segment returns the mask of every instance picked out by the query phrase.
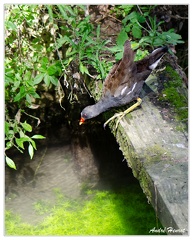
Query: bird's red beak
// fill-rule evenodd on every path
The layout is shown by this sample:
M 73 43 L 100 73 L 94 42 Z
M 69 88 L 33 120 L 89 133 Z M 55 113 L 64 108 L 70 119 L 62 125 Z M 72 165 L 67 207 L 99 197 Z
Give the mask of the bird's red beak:
M 79 125 L 82 125 L 85 121 L 85 120 L 82 116 L 79 122 Z

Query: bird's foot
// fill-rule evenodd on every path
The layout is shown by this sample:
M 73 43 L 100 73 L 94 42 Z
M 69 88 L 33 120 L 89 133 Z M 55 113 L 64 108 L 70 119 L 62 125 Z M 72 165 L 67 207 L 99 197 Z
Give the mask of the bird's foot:
M 108 123 L 114 119 L 118 117 L 119 118 L 117 122 L 119 122 L 120 117 L 125 113 L 123 112 L 119 112 L 121 113 L 117 113 L 115 114 L 104 123 L 103 127 L 105 128 Z M 118 125 L 119 124 L 116 124 L 116 129 Z
M 141 98 L 137 98 L 137 102 L 131 106 L 131 107 L 127 109 L 123 112 L 117 113 L 113 115 L 115 116 L 113 116 L 104 123 L 103 127 L 105 128 L 108 123 L 113 120 L 113 119 L 118 118 L 117 122 L 116 123 L 115 129 L 117 129 L 118 125 L 123 117 L 127 114 L 132 111 L 140 105 L 141 105 L 142 101 L 142 100 Z

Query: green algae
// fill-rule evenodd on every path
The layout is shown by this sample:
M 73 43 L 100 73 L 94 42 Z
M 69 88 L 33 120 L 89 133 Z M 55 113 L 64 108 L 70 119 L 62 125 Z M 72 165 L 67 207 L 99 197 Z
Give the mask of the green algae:
M 149 235 L 151 229 L 161 227 L 160 222 L 157 226 L 156 215 L 151 205 L 147 203 L 147 200 L 145 196 L 141 191 L 140 186 L 135 184 L 130 184 L 130 186 L 124 187 L 111 191 L 87 190 L 85 199 L 70 200 L 63 195 L 58 190 L 57 195 L 57 202 L 52 208 L 46 201 L 46 205 L 50 207 L 46 208 L 43 203 L 38 203 L 39 207 L 36 211 L 40 211 L 42 214 L 42 209 L 47 212 L 49 210 L 50 214 L 42 222 L 37 225 L 33 226 L 27 223 L 24 223 L 21 218 L 6 210 L 5 222 L 6 232 L 7 236 L 70 236 L 84 236 L 88 235 L 92 236 L 103 235 Z

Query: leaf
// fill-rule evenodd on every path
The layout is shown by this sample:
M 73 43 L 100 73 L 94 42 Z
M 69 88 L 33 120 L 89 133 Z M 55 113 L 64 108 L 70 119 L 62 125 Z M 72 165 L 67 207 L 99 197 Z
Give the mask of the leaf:
M 35 150 L 37 150 L 35 141 L 33 140 L 29 137 L 28 136 L 28 140 L 32 145 Z
M 26 95 L 25 88 L 26 87 L 22 86 L 21 85 L 19 93 L 14 97 L 14 102 L 16 102 L 20 100 Z
M 138 25 L 134 25 L 132 29 L 132 33 L 134 37 L 134 38 L 138 38 L 138 39 L 142 37 L 142 33 L 141 29 Z
M 50 74 L 50 76 L 55 74 L 58 70 L 58 67 L 54 65 L 53 65 L 49 67 L 48 66 L 47 72 L 49 76 Z
M 46 73 L 47 71 L 47 66 L 42 65 L 38 70 L 42 73 Z
M 130 15 L 127 15 L 122 21 L 123 24 L 126 25 L 127 21 L 130 20 Z
M 40 96 L 35 92 L 31 92 L 31 95 L 35 98 L 40 98 Z
M 106 75 L 103 67 L 100 61 L 98 62 L 99 66 L 99 69 L 101 73 L 102 79 L 105 78 L 105 74 Z
M 31 106 L 31 102 L 32 100 L 29 94 L 26 94 L 26 100 Z
M 131 26 L 130 25 L 126 25 L 124 28 L 124 29 L 127 33 L 130 32 Z
M 26 135 L 22 136 L 24 137 L 20 137 L 20 140 L 24 142 L 27 142 L 25 141 L 30 142 L 30 138 Z M 20 132 L 21 132 L 21 131 L 20 130 Z
M 12 91 L 16 91 L 19 87 L 20 85 L 20 81 L 17 81 L 13 80 L 14 84 L 14 88 L 13 86 Z
M 124 29 L 120 32 L 120 33 L 117 38 L 117 45 L 123 47 L 123 46 L 125 42 L 128 38 L 128 36 Z
M 20 123 L 25 130 L 29 132 L 33 131 L 32 130 L 32 126 L 25 121 L 24 123 Z
M 115 58 L 117 62 L 119 60 L 122 59 L 123 55 L 123 52 L 119 52 L 115 54 Z
M 15 117 L 16 122 L 17 120 L 17 123 L 20 123 L 21 115 L 21 109 L 19 109 L 16 114 Z
M 45 137 L 41 135 L 34 135 L 30 138 L 37 139 L 45 139 Z
M 24 143 L 23 139 L 19 138 L 15 138 L 15 140 L 17 144 L 20 148 L 24 149 L 24 147 L 23 143 Z
M 165 40 L 166 43 L 176 45 L 178 43 L 182 43 L 185 42 L 179 39 L 182 39 L 181 35 L 177 34 L 174 32 L 173 33 L 173 29 L 168 30 L 170 31 L 164 32 L 160 35 L 161 38 Z
M 131 42 L 131 47 L 134 51 L 135 50 L 139 47 L 139 43 L 137 42 Z
M 31 160 L 33 158 L 34 154 L 34 150 L 31 144 L 29 143 L 28 149 L 28 153 L 29 153 Z
M 19 132 L 20 138 L 23 137 L 25 137 L 25 133 L 21 130 Z
M 36 109 L 40 107 L 40 105 L 34 104 L 30 104 L 29 108 L 34 109 Z
M 68 44 L 71 40 L 66 36 L 62 37 L 64 36 L 59 36 L 61 37 L 57 39 L 57 45 L 56 43 L 57 48 L 61 48 L 63 45 L 63 44 L 67 42 Z
M 64 20 L 68 20 L 69 18 L 67 14 L 66 15 L 66 10 L 63 5 L 58 5 L 58 7 L 62 15 Z
M 133 20 L 136 21 L 137 19 L 137 12 L 136 11 L 132 11 L 127 17 L 127 20 L 129 20 L 133 22 Z
M 14 144 L 10 141 L 6 143 L 6 149 L 10 149 L 13 145 Z
M 96 33 L 97 37 L 98 40 L 100 36 L 100 23 L 97 27 Z
M 143 51 L 139 49 L 138 49 L 136 53 L 134 61 L 138 61 L 142 59 L 148 55 L 148 51 L 147 50 Z
M 29 136 L 25 135 L 23 136 L 25 137 L 20 137 L 20 141 L 26 142 L 30 142 L 28 143 L 32 145 L 34 149 L 36 149 L 36 145 L 34 140 L 32 140 Z
M 58 79 L 56 77 L 52 76 L 50 76 L 50 80 L 53 85 L 57 86 L 58 84 Z
M 140 14 L 137 13 L 137 19 L 140 23 L 144 23 L 146 20 L 146 18 Z
M 124 11 L 128 16 L 129 11 L 130 13 L 131 11 L 134 6 L 135 5 L 122 5 L 118 8 L 125 10 Z
M 16 73 L 15 76 L 15 77 L 19 82 L 22 81 L 22 77 L 21 77 L 20 73 Z
M 44 77 L 44 81 L 47 87 L 49 87 L 50 83 L 50 77 L 47 73 Z
M 51 21 L 53 24 L 53 16 L 52 7 L 50 5 L 46 5 L 46 6 L 48 10 L 50 23 Z
M 123 51 L 123 46 L 119 47 L 121 46 L 115 46 L 107 49 L 113 53 L 120 52 L 118 51 Z
M 5 121 L 5 134 L 8 135 L 9 131 L 9 123 Z
M 41 61 L 42 65 L 46 66 L 49 62 L 48 58 L 47 57 L 43 57 Z
M 156 47 L 161 46 L 162 46 L 167 42 L 165 41 L 160 38 L 155 38 L 152 44 L 152 45 Z
M 10 159 L 10 158 L 6 156 L 5 158 L 7 165 L 11 168 L 15 169 L 16 171 L 16 166 L 12 159 Z
M 5 24 L 6 28 L 9 29 L 13 30 L 17 30 L 17 26 L 12 22 L 10 21 L 6 21 Z
M 46 73 L 41 73 L 37 75 L 36 76 L 34 79 L 34 84 L 39 84 L 42 80 L 45 74 Z
M 81 73 L 84 74 L 84 73 L 89 74 L 88 69 L 87 70 L 86 66 L 83 65 L 81 61 L 80 64 L 79 68 Z

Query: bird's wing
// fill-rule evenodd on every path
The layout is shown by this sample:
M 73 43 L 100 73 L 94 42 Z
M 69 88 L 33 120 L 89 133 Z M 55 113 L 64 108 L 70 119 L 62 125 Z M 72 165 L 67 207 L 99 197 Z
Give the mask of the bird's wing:
M 136 78 L 138 82 L 143 81 L 145 81 L 151 73 L 157 66 L 162 57 L 168 50 L 168 48 L 166 47 L 162 47 L 155 49 L 153 52 L 146 57 L 141 60 L 140 60 L 136 62 L 137 70 Z
M 108 95 L 119 96 L 123 91 L 123 89 L 127 88 L 127 89 L 131 88 L 135 81 L 136 71 L 137 73 L 136 63 L 134 63 L 134 58 L 135 54 L 133 50 L 131 48 L 130 42 L 127 40 L 124 45 L 124 51 L 122 60 L 115 64 L 110 71 L 104 82 L 103 92 L 103 96 Z
M 135 88 L 137 83 L 145 81 L 150 74 L 152 70 L 156 67 L 162 57 L 168 49 L 167 47 L 161 47 L 154 50 L 150 55 L 139 61 L 135 62 L 134 63 L 134 58 L 135 54 L 133 50 L 131 48 L 130 42 L 127 40 L 124 45 L 124 51 L 122 60 L 115 64 L 110 71 L 104 82 L 103 93 L 104 98 L 106 96 L 123 97 L 126 95 L 132 94 L 133 91 L 137 91 L 136 90 Z

